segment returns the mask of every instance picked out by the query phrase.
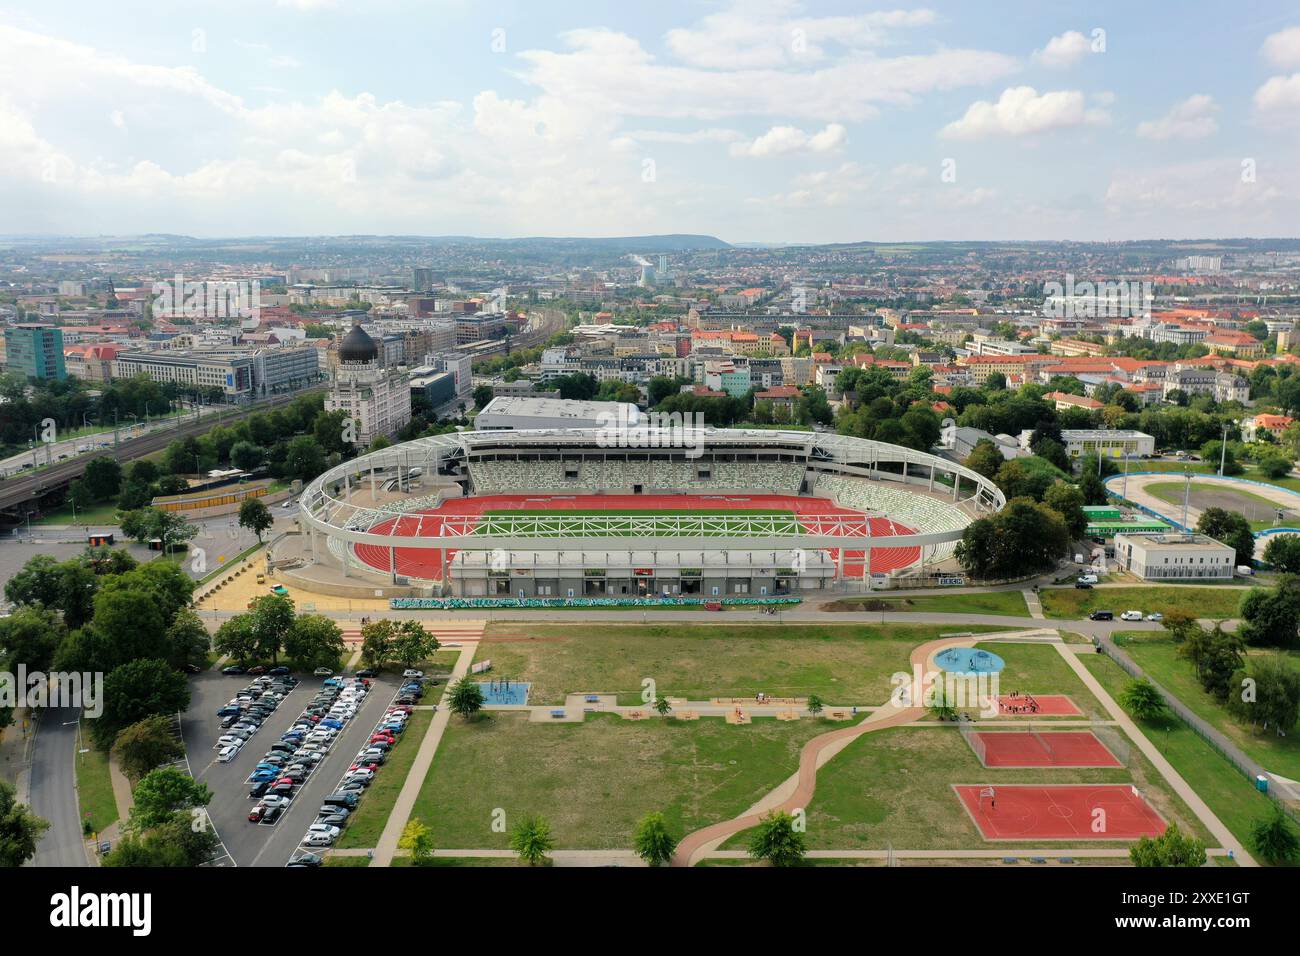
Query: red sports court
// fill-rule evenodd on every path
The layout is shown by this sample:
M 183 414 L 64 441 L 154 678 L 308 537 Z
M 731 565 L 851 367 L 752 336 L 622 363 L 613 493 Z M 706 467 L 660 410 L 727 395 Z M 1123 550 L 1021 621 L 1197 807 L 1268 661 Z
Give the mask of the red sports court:
M 999 696 L 998 701 L 1000 714 L 1004 716 L 1082 716 L 1082 712 L 1069 696 L 1063 695 L 1047 695 L 1017 694 Z
M 1127 784 L 1101 785 L 1086 784 L 1050 786 L 1030 785 L 953 785 L 958 797 L 985 840 L 1001 841 L 1062 840 L 1129 840 L 1162 834 L 1166 827 L 1165 821 L 1135 788 Z
M 1122 762 L 1092 731 L 1031 733 L 1019 732 L 985 732 L 973 732 L 976 749 L 986 767 L 1018 768 L 1041 767 L 1084 768 L 1117 768 L 1123 766 Z
M 439 508 L 409 513 L 379 522 L 369 529 L 372 534 L 396 534 L 406 536 L 438 535 L 444 517 L 480 516 L 487 512 L 519 511 L 600 511 L 607 512 L 661 510 L 667 512 L 792 511 L 810 533 L 824 533 L 835 525 L 818 523 L 818 517 L 857 516 L 863 512 L 841 507 L 828 499 L 787 495 L 612 494 L 572 495 L 502 494 L 447 499 Z M 426 580 L 441 578 L 442 556 L 440 549 L 396 548 L 395 567 L 399 574 Z M 873 548 L 871 554 L 870 572 L 885 573 L 910 566 L 920 559 L 920 548 Z M 385 572 L 390 571 L 390 553 L 387 547 L 363 544 L 355 546 L 356 557 L 370 567 Z M 873 537 L 914 534 L 916 530 L 886 517 L 868 517 Z M 846 577 L 861 577 L 863 569 L 864 550 L 844 550 L 842 572 Z M 448 549 L 449 558 L 456 549 Z

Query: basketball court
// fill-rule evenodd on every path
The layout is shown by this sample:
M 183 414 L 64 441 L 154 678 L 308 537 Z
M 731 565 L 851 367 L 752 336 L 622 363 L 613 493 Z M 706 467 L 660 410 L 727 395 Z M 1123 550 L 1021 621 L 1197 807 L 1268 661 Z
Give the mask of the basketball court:
M 1143 836 L 1157 836 L 1164 832 L 1166 823 L 1136 788 L 1128 784 L 1100 785 L 1087 784 L 1054 786 L 1032 785 L 954 785 L 953 790 L 986 841 L 1096 840 L 1135 840 Z

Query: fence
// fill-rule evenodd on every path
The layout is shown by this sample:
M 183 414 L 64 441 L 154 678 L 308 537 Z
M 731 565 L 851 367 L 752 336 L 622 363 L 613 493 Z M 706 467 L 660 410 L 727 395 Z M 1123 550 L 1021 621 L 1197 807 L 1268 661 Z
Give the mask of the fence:
M 1161 696 L 1174 714 L 1254 786 L 1257 776 L 1266 775 L 1265 768 L 1251 759 L 1232 743 L 1228 738 L 1185 705 L 1176 697 L 1152 679 L 1133 661 L 1108 639 L 1101 639 L 1098 643 L 1099 650 L 1109 657 L 1133 678 L 1148 680 Z M 1278 797 L 1271 788 L 1266 793 L 1294 822 L 1300 823 L 1300 812 Z

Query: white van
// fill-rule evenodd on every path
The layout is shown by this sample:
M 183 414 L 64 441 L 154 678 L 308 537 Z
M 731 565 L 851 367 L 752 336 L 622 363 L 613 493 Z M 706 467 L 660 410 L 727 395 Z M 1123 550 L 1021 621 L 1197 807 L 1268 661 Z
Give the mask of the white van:
M 1090 573 L 1088 574 L 1082 575 L 1077 579 L 1078 583 L 1089 584 L 1095 585 L 1099 582 L 1098 575 Z

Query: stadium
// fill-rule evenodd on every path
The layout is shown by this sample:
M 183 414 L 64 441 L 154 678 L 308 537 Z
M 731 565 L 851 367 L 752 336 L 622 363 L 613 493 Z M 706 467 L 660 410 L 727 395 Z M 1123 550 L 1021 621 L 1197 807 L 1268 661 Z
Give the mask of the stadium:
M 309 590 L 416 599 L 472 599 L 481 604 L 609 599 L 617 601 L 766 601 L 809 591 L 858 590 L 949 575 L 955 571 L 952 550 L 971 520 L 1002 508 L 1006 498 L 992 482 L 966 467 L 913 449 L 846 436 L 804 431 L 639 427 L 631 430 L 589 429 L 460 432 L 403 443 L 344 462 L 313 481 L 300 497 L 297 541 L 277 548 L 274 561 L 288 579 Z

